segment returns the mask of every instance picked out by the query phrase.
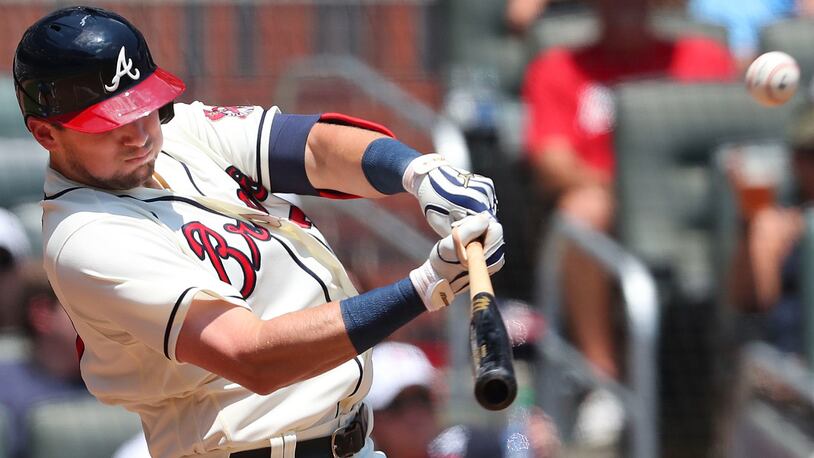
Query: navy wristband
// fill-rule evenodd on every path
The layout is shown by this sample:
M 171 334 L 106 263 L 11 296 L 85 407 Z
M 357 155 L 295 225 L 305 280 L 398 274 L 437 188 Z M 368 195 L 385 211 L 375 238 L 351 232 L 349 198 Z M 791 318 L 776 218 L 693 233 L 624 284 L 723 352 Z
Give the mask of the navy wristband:
M 393 284 L 372 290 L 360 295 L 345 299 L 340 302 L 340 308 L 347 333 L 357 352 L 362 353 L 387 337 L 399 328 L 427 310 L 408 277 Z
M 389 138 L 380 138 L 371 142 L 364 152 L 361 163 L 363 171 L 370 184 L 378 191 L 384 194 L 394 194 L 405 191 L 402 182 L 402 178 L 406 169 L 410 162 L 422 154 L 395 139 Z

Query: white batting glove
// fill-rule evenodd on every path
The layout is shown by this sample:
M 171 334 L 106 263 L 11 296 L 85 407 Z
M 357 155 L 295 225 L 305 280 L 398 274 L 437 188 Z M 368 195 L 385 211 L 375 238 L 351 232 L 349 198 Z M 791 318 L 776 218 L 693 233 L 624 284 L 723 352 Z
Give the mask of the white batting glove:
M 407 191 L 416 196 L 430 226 L 441 236 L 449 236 L 454 223 L 467 216 L 487 212 L 494 218 L 497 213 L 497 201 L 493 181 L 489 178 L 452 167 L 443 157 L 437 154 L 427 154 L 414 159 L 408 166 L 402 178 L 402 184 Z
M 469 276 L 465 261 L 461 262 L 457 253 L 453 235 L 449 235 L 435 244 L 427 261 L 420 267 L 410 272 L 410 279 L 429 311 L 435 311 L 451 303 L 455 295 L 465 291 L 469 286 Z M 489 274 L 492 275 L 501 269 L 505 262 L 502 225 L 484 211 L 476 215 L 466 217 L 455 224 L 457 236 L 463 246 L 483 236 L 484 256 Z

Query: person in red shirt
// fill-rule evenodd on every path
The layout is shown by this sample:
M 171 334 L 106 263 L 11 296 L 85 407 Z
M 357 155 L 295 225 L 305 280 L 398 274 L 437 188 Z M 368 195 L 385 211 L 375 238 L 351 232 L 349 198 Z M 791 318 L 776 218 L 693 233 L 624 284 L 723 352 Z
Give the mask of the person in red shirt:
M 725 45 L 702 37 L 682 37 L 672 40 L 661 38 L 650 27 L 648 21 L 648 0 L 594 0 L 601 27 L 599 39 L 590 45 L 576 49 L 551 49 L 543 52 L 533 60 L 526 72 L 522 95 L 529 111 L 525 140 L 527 151 L 545 200 L 554 203 L 560 212 L 596 230 L 609 232 L 613 225 L 614 213 L 613 183 L 614 177 L 613 131 L 614 117 L 613 86 L 621 82 L 640 79 L 665 78 L 686 82 L 732 80 L 736 75 L 736 66 Z M 563 261 L 567 312 L 570 329 L 576 344 L 601 375 L 614 378 L 619 375 L 610 323 L 610 284 L 607 275 L 600 266 L 578 250 L 569 249 Z

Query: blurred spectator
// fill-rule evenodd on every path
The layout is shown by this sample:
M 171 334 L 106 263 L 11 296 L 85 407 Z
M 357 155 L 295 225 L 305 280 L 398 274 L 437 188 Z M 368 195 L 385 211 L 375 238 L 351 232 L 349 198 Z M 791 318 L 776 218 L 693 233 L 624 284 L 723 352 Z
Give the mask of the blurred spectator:
M 528 32 L 534 25 L 537 20 L 545 14 L 563 14 L 572 13 L 584 9 L 581 1 L 569 0 L 506 0 L 505 16 L 504 20 L 508 31 L 521 36 Z
M 435 370 L 425 355 L 419 348 L 404 343 L 384 342 L 373 349 L 373 360 L 376 367 L 371 388 L 366 401 L 373 408 L 375 421 L 372 437 L 378 448 L 390 458 L 426 458 L 428 445 L 440 430 L 437 421 L 432 385 L 435 380 Z
M 797 191 L 794 206 L 782 207 L 773 202 L 757 208 L 749 202 L 748 186 L 734 169 L 730 174 L 739 198 L 743 223 L 743 231 L 732 263 L 731 290 L 732 303 L 742 311 L 765 313 L 765 338 L 781 350 L 802 355 L 804 350 L 804 328 L 805 318 L 801 300 L 801 285 L 799 279 L 801 267 L 800 244 L 804 227 L 802 208 L 814 202 L 814 105 L 808 105 L 794 120 L 790 129 L 789 143 L 792 153 L 794 179 Z
M 441 382 L 425 354 L 416 346 L 395 342 L 385 342 L 374 348 L 373 355 L 376 366 L 372 386 L 366 401 L 371 405 L 376 419 L 372 436 L 378 448 L 390 458 L 499 458 L 507 455 L 509 439 L 505 433 L 490 431 L 463 425 L 455 425 L 441 432 L 438 422 L 438 403 L 437 395 Z M 554 457 L 559 448 L 559 442 L 551 422 L 539 410 L 528 416 L 523 452 L 529 452 L 521 456 L 537 458 Z
M 3 382 L 3 388 L 0 392 L 0 401 L 12 414 L 11 457 L 27 457 L 25 420 L 30 408 L 39 403 L 71 397 L 88 395 L 80 376 L 76 347 L 76 334 L 70 320 L 50 287 L 43 270 L 30 265 L 25 274 L 23 300 L 25 315 L 25 331 L 31 342 L 32 351 L 29 358 L 0 362 L 0 378 Z
M 22 311 L 20 297 L 22 292 L 20 278 L 21 266 L 29 254 L 30 246 L 22 224 L 14 214 L 0 207 L 0 292 L 0 331 L 20 330 L 23 323 Z
M 507 27 L 510 31 L 521 35 L 525 33 L 532 24 L 542 15 L 551 0 L 506 0 L 506 15 L 505 19 Z
M 690 15 L 695 19 L 720 25 L 727 29 L 730 50 L 737 60 L 739 69 L 745 69 L 757 54 L 759 43 L 759 36 L 761 28 L 781 18 L 793 15 L 797 10 L 797 2 L 805 4 L 807 0 L 741 0 L 737 1 L 725 0 L 691 0 L 688 6 Z
M 578 49 L 551 49 L 543 52 L 531 62 L 526 74 L 523 93 L 529 112 L 526 136 L 526 145 L 544 202 L 574 220 L 601 232 L 610 232 L 614 223 L 615 203 L 613 194 L 614 162 L 612 133 L 614 118 L 612 87 L 620 82 L 649 78 L 669 78 L 681 81 L 731 80 L 735 75 L 734 62 L 725 47 L 712 40 L 698 37 L 680 37 L 670 41 L 657 36 L 648 23 L 649 0 L 593 0 L 601 26 L 599 39 L 594 43 Z M 563 259 L 564 288 L 570 335 L 599 373 L 612 378 L 620 377 L 611 327 L 611 284 L 607 273 L 584 253 L 570 246 Z M 624 423 L 620 402 L 608 392 L 589 393 L 577 417 L 576 433 L 585 443 L 600 446 L 617 437 Z

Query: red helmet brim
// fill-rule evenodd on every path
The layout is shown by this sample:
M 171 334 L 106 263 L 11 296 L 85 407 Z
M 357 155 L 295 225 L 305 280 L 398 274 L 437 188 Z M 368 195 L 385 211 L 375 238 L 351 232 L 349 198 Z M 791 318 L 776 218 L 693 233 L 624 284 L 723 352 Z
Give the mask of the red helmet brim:
M 100 133 L 109 131 L 148 115 L 152 112 L 171 102 L 185 91 L 186 86 L 178 77 L 158 67 L 153 73 L 141 82 L 124 92 L 77 112 L 52 117 L 47 119 L 54 121 L 67 128 L 86 133 Z

